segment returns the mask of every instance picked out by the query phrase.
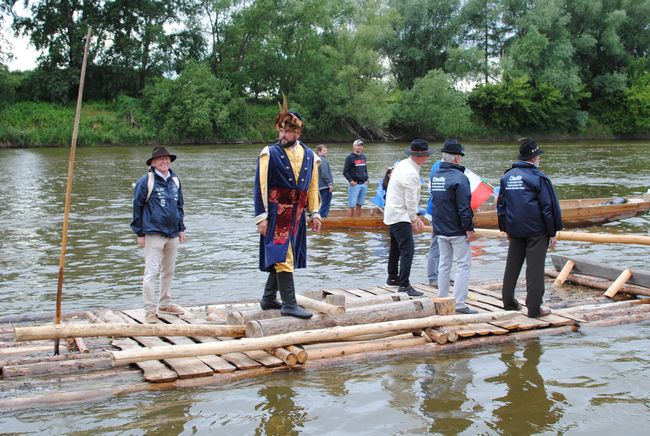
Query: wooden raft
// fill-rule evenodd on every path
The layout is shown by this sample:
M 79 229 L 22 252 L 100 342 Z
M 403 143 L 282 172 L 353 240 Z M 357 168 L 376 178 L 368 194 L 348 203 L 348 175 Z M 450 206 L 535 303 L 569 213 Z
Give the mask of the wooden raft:
M 586 323 L 598 324 L 629 322 L 650 319 L 650 299 L 645 298 L 615 303 L 605 297 L 591 299 L 587 305 L 577 302 L 541 318 L 527 318 L 525 306 L 520 313 L 508 320 L 456 325 L 418 330 L 394 331 L 348 338 L 337 342 L 306 344 L 300 347 L 286 346 L 278 349 L 258 350 L 192 357 L 179 357 L 138 362 L 129 368 L 114 368 L 109 356 L 111 350 L 130 350 L 161 346 L 237 341 L 232 337 L 186 336 L 152 337 L 137 336 L 107 339 L 68 340 L 68 352 L 60 356 L 52 356 L 52 341 L 36 340 L 25 343 L 12 342 L 13 325 L 0 325 L 0 365 L 2 372 L 0 387 L 16 377 L 73 374 L 89 378 L 125 372 L 135 375 L 137 371 L 146 382 L 179 384 L 184 380 L 242 374 L 251 376 L 298 365 L 314 363 L 318 360 L 360 353 L 418 350 L 423 353 L 457 348 L 455 342 L 466 342 L 468 347 L 491 343 L 499 343 L 511 336 L 515 339 L 528 332 L 544 329 L 562 332 Z M 346 289 L 336 288 L 308 292 L 300 299 L 306 303 L 315 299 L 314 307 L 340 306 L 341 319 L 368 312 L 368 307 L 387 308 L 403 307 L 414 299 L 385 286 Z M 214 324 L 216 319 L 225 324 L 227 319 L 246 319 L 249 315 L 256 319 L 257 302 L 230 303 L 188 308 L 183 316 L 159 314 L 159 323 L 179 325 Z M 144 324 L 144 311 L 140 309 L 119 311 L 99 310 L 67 321 L 73 323 L 86 324 L 93 323 Z M 470 287 L 467 303 L 479 313 L 503 312 L 499 287 L 495 284 Z M 453 310 L 453 299 L 439 299 L 437 288 L 415 283 L 413 287 L 423 292 L 422 307 L 430 307 L 432 300 L 444 310 Z M 288 319 L 279 317 L 278 311 L 266 311 L 265 317 L 276 316 L 279 323 Z M 313 318 L 326 319 L 328 315 L 321 313 Z

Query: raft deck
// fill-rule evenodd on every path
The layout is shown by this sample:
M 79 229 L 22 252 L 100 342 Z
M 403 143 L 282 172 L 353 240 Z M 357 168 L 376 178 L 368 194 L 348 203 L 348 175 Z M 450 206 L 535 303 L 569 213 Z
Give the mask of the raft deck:
M 274 371 L 317 366 L 374 352 L 382 354 L 413 353 L 422 355 L 503 342 L 547 334 L 572 332 L 583 325 L 609 325 L 650 320 L 650 299 L 620 293 L 616 301 L 602 296 L 602 290 L 590 290 L 589 294 L 584 294 L 577 300 L 551 305 L 554 313 L 540 318 L 530 318 L 525 315 L 526 307 L 508 319 L 482 323 L 462 324 L 404 332 L 391 332 L 387 334 L 353 338 L 349 341 L 311 344 L 272 350 L 258 350 L 192 357 L 178 357 L 140 362 L 126 367 L 116 367 L 111 358 L 111 351 L 139 349 L 173 344 L 179 345 L 237 340 L 230 337 L 165 337 L 81 338 L 62 340 L 61 356 L 52 356 L 53 345 L 51 339 L 18 343 L 13 341 L 13 329 L 25 323 L 0 324 L 0 365 L 2 372 L 0 383 L 0 410 L 14 409 L 92 400 L 118 394 L 150 389 L 168 389 L 218 383 L 233 379 L 263 375 Z M 181 316 L 159 314 L 159 322 L 167 324 L 206 324 L 225 323 L 229 314 L 257 308 L 257 301 L 191 307 Z M 144 324 L 144 309 L 88 311 L 64 322 L 69 323 L 115 323 Z M 480 313 L 503 312 L 499 283 L 471 287 L 467 303 Z M 351 304 L 358 299 L 397 295 L 394 289 L 383 286 L 365 288 L 343 289 L 327 289 L 306 293 L 313 299 L 329 300 L 334 296 L 343 296 Z M 415 288 L 424 293 L 424 300 L 437 298 L 437 288 L 415 283 Z M 45 394 L 30 395 L 30 387 L 47 386 Z M 84 381 L 95 387 L 69 392 L 68 385 L 83 386 Z M 94 386 L 98 380 L 119 382 L 99 387 Z M 290 354 L 302 354 L 302 359 L 287 359 Z

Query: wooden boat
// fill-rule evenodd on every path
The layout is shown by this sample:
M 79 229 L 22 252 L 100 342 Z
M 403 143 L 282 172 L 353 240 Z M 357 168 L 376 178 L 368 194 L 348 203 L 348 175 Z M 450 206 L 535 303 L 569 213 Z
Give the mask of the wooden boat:
M 606 198 L 576 199 L 560 200 L 561 205 L 564 227 L 572 228 L 597 225 L 630 217 L 647 212 L 650 208 L 650 194 L 645 194 L 641 196 L 621 198 L 614 197 Z M 331 210 L 327 218 L 323 218 L 323 229 L 374 229 L 386 227 L 383 223 L 383 216 L 378 209 L 363 209 L 361 217 L 347 218 L 344 210 Z M 494 229 L 498 228 L 498 223 L 495 204 L 489 204 L 476 211 L 474 217 L 475 226 L 479 228 Z

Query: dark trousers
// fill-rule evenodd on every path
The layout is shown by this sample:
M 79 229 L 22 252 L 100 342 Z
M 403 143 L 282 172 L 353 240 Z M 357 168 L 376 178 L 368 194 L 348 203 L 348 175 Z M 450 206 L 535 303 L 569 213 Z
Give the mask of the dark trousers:
M 503 280 L 502 297 L 505 309 L 516 309 L 517 303 L 514 295 L 516 285 L 524 260 L 526 261 L 526 277 L 527 289 L 526 304 L 529 316 L 538 316 L 539 314 L 545 289 L 544 284 L 544 273 L 545 259 L 550 238 L 546 235 L 536 236 L 519 238 L 511 237 L 509 245 L 505 271 Z
M 388 262 L 388 275 L 389 279 L 398 279 L 400 287 L 406 287 L 410 285 L 409 281 L 411 268 L 414 255 L 414 243 L 411 222 L 400 222 L 395 224 L 390 224 L 390 246 Z M 399 265 L 399 273 L 398 270 L 398 263 Z
M 319 214 L 323 218 L 328 216 L 329 211 L 332 197 L 332 192 L 327 188 L 318 190 L 320 194 L 321 204 Z

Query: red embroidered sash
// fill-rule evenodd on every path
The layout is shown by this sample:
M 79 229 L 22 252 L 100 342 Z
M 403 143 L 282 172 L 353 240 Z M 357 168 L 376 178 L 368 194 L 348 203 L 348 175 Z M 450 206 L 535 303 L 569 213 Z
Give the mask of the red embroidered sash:
M 282 245 L 286 243 L 290 233 L 295 236 L 298 227 L 297 222 L 307 204 L 307 192 L 286 188 L 275 187 L 270 189 L 269 196 L 269 203 L 277 203 L 276 214 L 276 219 L 273 240 L 274 244 Z M 295 206 L 296 210 L 296 223 L 292 226 L 292 219 Z

